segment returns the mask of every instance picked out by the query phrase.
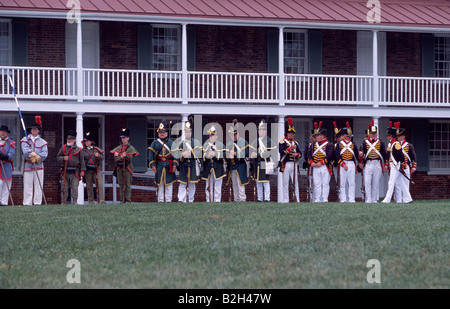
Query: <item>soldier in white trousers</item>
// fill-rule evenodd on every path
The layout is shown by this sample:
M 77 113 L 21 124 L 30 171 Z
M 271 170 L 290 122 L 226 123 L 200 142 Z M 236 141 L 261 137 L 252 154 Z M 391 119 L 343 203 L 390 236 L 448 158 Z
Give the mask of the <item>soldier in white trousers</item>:
M 218 139 L 216 128 L 213 126 L 208 130 L 209 138 L 203 145 L 203 168 L 202 179 L 206 182 L 205 186 L 206 202 L 221 202 L 223 178 L 226 176 L 224 164 L 225 147 Z
M 36 123 L 29 128 L 30 134 L 21 140 L 21 145 L 24 162 L 24 168 L 23 181 L 24 185 L 23 198 L 23 205 L 41 205 L 43 196 L 44 176 L 44 162 L 48 155 L 48 151 L 47 142 L 39 136 L 41 126 L 40 117 L 36 115 Z
M 267 130 L 268 124 L 264 119 L 258 124 L 258 138 L 250 145 L 251 151 L 251 156 L 253 163 L 253 177 L 256 182 L 257 194 L 257 202 L 270 202 L 270 182 L 269 175 L 272 175 L 274 170 L 273 163 L 271 156 L 271 152 L 277 147 L 267 135 Z
M 365 139 L 359 153 L 359 163 L 360 167 L 363 171 L 364 179 L 365 199 L 365 203 L 378 203 L 380 181 L 383 171 L 384 162 L 388 160 L 385 145 L 382 141 L 378 139 L 378 132 L 377 128 L 372 121 L 368 129 L 368 138 Z
M 246 140 L 239 136 L 238 131 L 238 122 L 235 118 L 227 131 L 230 137 L 230 141 L 226 144 L 228 170 L 230 174 L 233 188 L 233 196 L 235 202 L 245 202 L 246 200 L 245 186 L 249 183 L 248 176 L 248 167 L 249 149 L 249 145 Z
M 416 171 L 417 167 L 417 163 L 415 150 L 413 145 L 407 142 L 405 136 L 407 130 L 400 128 L 397 133 L 397 140 L 402 148 L 402 152 L 404 159 L 401 165 L 402 170 L 406 176 L 400 177 L 398 182 L 396 182 L 396 186 L 395 193 L 397 203 L 408 203 L 412 201 L 410 193 L 410 183 L 411 175 Z
M 349 202 L 354 204 L 355 200 L 355 193 L 356 187 L 355 180 L 357 171 L 356 166 L 356 159 L 357 157 L 355 153 L 357 149 L 356 148 L 352 141 L 352 130 L 350 126 L 349 122 L 346 122 L 346 127 L 342 127 L 343 138 L 336 146 L 335 150 L 336 152 L 335 158 L 337 159 L 337 165 L 339 169 L 340 185 L 340 193 L 339 198 L 341 203 Z
M 199 141 L 193 138 L 192 137 L 192 132 L 193 120 L 190 118 L 184 125 L 185 138 L 181 141 L 173 144 L 178 146 L 173 152 L 179 161 L 179 177 L 178 182 L 180 183 L 178 189 L 178 202 L 188 203 L 193 203 L 196 189 L 196 185 L 200 179 L 200 168 L 199 164 L 202 153 L 202 147 Z M 189 195 L 189 199 L 187 199 L 187 195 Z
M 330 179 L 333 174 L 332 167 L 334 155 L 334 145 L 328 141 L 325 135 L 326 133 L 326 129 L 322 128 L 322 121 L 318 125 L 316 121 L 314 124 L 314 134 L 316 138 L 316 141 L 310 149 L 307 155 L 308 161 L 313 170 L 314 192 L 314 197 L 313 199 L 314 203 L 327 203 L 330 189 Z
M 402 150 L 402 145 L 398 142 L 396 138 L 398 134 L 402 132 L 403 129 L 400 128 L 400 122 L 395 123 L 395 128 L 390 127 L 388 130 L 388 139 L 390 139 L 390 142 L 388 146 L 390 173 L 388 186 L 388 190 L 385 197 L 381 203 L 390 203 L 395 189 L 397 191 L 401 191 L 401 199 L 396 201 L 399 203 L 409 203 L 413 201 L 409 192 L 409 187 L 407 186 L 402 178 L 406 178 L 405 177 L 400 169 L 403 169 L 402 164 L 403 165 L 405 161 L 405 157 Z
M 279 143 L 280 163 L 281 163 L 280 172 L 282 172 L 283 188 L 283 203 L 289 203 L 289 181 L 291 180 L 293 184 L 294 196 L 294 202 L 300 203 L 299 191 L 298 172 L 297 164 L 298 165 L 297 161 L 301 158 L 302 154 L 298 143 L 295 139 L 295 134 L 296 132 L 293 123 L 292 118 L 288 118 L 288 127 L 285 129 L 286 135 Z

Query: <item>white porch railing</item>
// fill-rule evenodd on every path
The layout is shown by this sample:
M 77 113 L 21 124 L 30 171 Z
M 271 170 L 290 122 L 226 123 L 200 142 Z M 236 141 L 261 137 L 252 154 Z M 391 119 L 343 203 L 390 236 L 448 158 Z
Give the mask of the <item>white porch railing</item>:
M 77 73 L 76 69 L 66 68 L 25 67 L 17 67 L 0 67 L 0 98 L 10 98 L 13 94 L 8 78 L 11 77 L 15 86 L 15 91 L 21 98 L 28 99 L 76 99 L 77 93 Z
M 450 106 L 450 78 L 433 78 L 411 77 L 380 77 L 379 100 L 381 105 L 397 105 L 420 106 Z
M 278 86 L 279 78 L 278 74 L 233 73 L 190 72 L 188 78 L 189 90 L 188 95 L 191 102 L 210 102 L 214 103 L 219 102 L 238 102 L 278 104 Z
M 373 79 L 371 76 L 329 75 L 317 75 L 301 74 L 303 75 L 285 74 L 285 97 L 286 103 L 333 104 L 339 103 L 350 104 L 356 104 L 360 105 L 365 104 L 372 105 Z
M 117 70 L 95 69 L 83 69 L 83 76 L 85 81 L 84 86 L 84 97 L 88 100 L 107 100 L 146 101 L 153 100 L 164 101 L 181 101 L 181 72 L 165 71 Z
M 188 72 L 186 98 L 182 97 L 183 75 L 181 71 L 154 71 L 98 69 L 83 69 L 83 95 L 82 100 L 113 101 L 134 101 L 157 102 L 220 103 L 265 104 L 276 105 L 280 103 L 280 74 L 248 73 Z M 374 90 L 378 95 L 378 105 L 395 106 L 429 106 L 450 107 L 450 78 L 392 77 L 380 77 L 378 90 L 373 89 L 373 76 L 332 75 L 292 74 L 284 74 L 284 99 L 286 104 L 373 105 Z M 78 75 L 76 68 L 21 67 L 3 66 L 0 70 L 0 98 L 12 98 L 13 94 L 8 79 L 10 75 L 20 99 L 79 100 Z

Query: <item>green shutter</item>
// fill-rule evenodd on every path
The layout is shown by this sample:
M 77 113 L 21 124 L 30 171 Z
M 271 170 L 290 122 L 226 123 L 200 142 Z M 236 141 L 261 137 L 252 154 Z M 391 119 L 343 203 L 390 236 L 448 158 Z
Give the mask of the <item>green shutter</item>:
M 147 121 L 146 117 L 128 117 L 127 120 L 127 127 L 130 131 L 130 144 L 135 147 L 139 155 L 135 157 L 133 161 L 134 171 L 137 172 L 146 172 L 148 168 L 147 161 L 148 146 Z
M 413 144 L 416 154 L 418 165 L 417 171 L 429 171 L 429 121 L 425 119 L 417 119 L 411 122 L 411 143 Z
M 267 67 L 268 73 L 279 73 L 279 45 L 279 30 L 277 29 L 268 29 L 267 32 Z
M 422 37 L 422 73 L 423 77 L 434 77 L 435 75 L 435 70 L 434 63 L 435 59 L 434 50 L 434 35 L 432 34 L 423 34 Z
M 27 21 L 19 20 L 13 20 L 12 23 L 12 65 L 17 66 L 28 66 L 28 25 Z
M 137 29 L 138 35 L 137 34 L 138 40 L 138 45 L 137 49 L 138 55 L 138 69 L 143 70 L 153 70 L 153 61 L 152 38 L 152 29 L 151 25 L 146 25 L 138 25 Z
M 195 26 L 193 26 L 189 25 L 188 27 L 187 25 L 187 58 L 188 56 L 187 63 L 187 70 L 190 71 L 195 71 L 196 69 L 196 30 Z
M 322 30 L 309 30 L 308 33 L 308 69 L 307 73 L 314 74 L 322 74 Z

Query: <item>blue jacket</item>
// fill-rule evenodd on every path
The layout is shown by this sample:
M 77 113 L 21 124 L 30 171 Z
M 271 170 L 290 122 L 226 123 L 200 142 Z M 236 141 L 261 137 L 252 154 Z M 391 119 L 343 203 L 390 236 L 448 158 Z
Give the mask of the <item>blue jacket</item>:
M 12 140 L 8 138 L 5 142 L 4 144 L 0 145 L 0 153 L 4 154 L 4 155 L 8 156 L 8 159 L 2 160 L 2 165 L 0 165 L 0 179 L 3 180 L 8 180 L 8 181 L 12 180 L 13 168 L 13 159 L 15 152 L 15 141 Z

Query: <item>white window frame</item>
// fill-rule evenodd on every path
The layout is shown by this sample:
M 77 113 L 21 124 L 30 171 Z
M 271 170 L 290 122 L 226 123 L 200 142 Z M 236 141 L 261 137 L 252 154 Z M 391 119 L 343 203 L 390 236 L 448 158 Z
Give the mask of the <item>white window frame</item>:
M 434 58 L 434 65 L 435 63 L 434 69 L 435 77 L 446 78 L 450 77 L 450 54 L 448 60 L 444 61 L 440 60 L 438 61 L 436 58 L 436 49 L 435 47 Z M 435 73 L 437 73 L 437 63 L 447 63 L 448 68 L 447 75 L 448 76 L 439 76 Z M 449 46 L 447 47 L 450 48 L 450 35 L 448 34 L 434 34 L 435 39 L 438 38 L 447 38 Z M 436 48 L 436 44 L 434 41 L 434 45 Z
M 0 19 L 0 23 L 7 23 L 8 25 L 8 32 L 9 30 L 8 36 L 9 36 L 8 40 L 8 44 L 9 48 L 8 47 L 9 55 L 8 64 L 0 64 L 0 65 L 5 66 L 11 66 L 12 64 L 12 24 L 10 19 Z M 4 48 L 3 50 L 5 50 Z
M 448 142 L 448 149 L 432 149 L 430 146 L 428 150 L 429 152 L 428 157 L 429 155 L 429 170 L 428 174 L 431 175 L 446 175 L 450 174 L 450 120 L 433 120 L 435 119 L 429 121 L 431 125 L 438 124 L 448 124 L 449 128 L 448 137 L 449 141 Z M 446 168 L 437 168 L 432 166 L 432 158 L 431 151 L 446 151 L 448 152 L 447 159 L 448 163 L 448 167 Z M 430 127 L 430 132 L 435 132 L 431 129 Z M 431 137 L 430 139 L 430 145 L 431 143 Z
M 283 45 L 285 50 L 286 46 L 285 35 L 287 33 L 297 33 L 304 34 L 304 44 L 305 48 L 304 65 L 304 72 L 302 73 L 296 73 L 286 72 L 286 59 L 289 58 L 286 56 L 286 52 L 284 49 L 283 69 L 284 74 L 307 74 L 308 72 L 308 31 L 303 29 L 284 29 L 283 32 Z M 298 57 L 289 57 L 290 58 L 296 58 Z
M 153 43 L 154 38 L 153 31 L 156 28 L 177 29 L 177 47 L 178 51 L 177 56 L 177 67 L 175 71 L 181 71 L 181 57 L 182 49 L 181 51 L 182 46 L 181 45 L 181 27 L 178 25 L 158 24 L 153 24 L 152 27 L 151 40 L 152 38 L 152 54 L 151 52 L 152 57 L 156 57 L 155 56 L 154 47 L 154 41 Z M 160 69 L 156 68 L 156 64 L 153 58 L 152 60 L 153 66 L 152 70 L 163 71 L 173 71 L 175 70 Z

